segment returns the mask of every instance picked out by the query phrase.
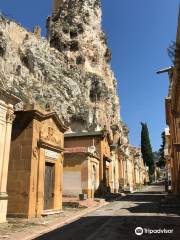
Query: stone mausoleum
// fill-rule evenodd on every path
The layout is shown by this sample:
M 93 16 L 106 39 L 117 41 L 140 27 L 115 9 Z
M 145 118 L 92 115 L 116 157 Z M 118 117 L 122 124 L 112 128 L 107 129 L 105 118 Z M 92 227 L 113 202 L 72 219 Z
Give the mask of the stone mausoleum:
M 13 216 L 27 218 L 38 217 L 49 212 L 58 211 L 62 209 L 62 186 L 63 164 L 64 137 L 64 133 L 67 129 L 62 123 L 55 112 L 47 112 L 34 105 L 29 105 L 22 111 L 15 112 L 16 116 L 13 126 L 9 168 L 8 177 L 8 184 L 7 188 L 9 196 L 8 213 L 9 216 Z
M 6 217 L 8 200 L 7 189 L 6 191 L 7 185 L 8 166 L 9 162 L 9 156 L 11 137 L 12 123 L 14 119 L 14 105 L 19 102 L 20 102 L 20 99 L 1 88 L 0 89 L 0 223 L 4 222 L 6 221 Z
M 108 136 L 106 131 L 93 131 L 89 132 L 83 132 L 71 133 L 65 134 L 65 150 L 64 161 L 63 184 L 63 196 L 77 196 L 82 193 L 86 194 L 90 198 L 94 197 L 94 193 L 97 191 L 100 186 L 100 183 L 103 182 L 108 187 L 110 183 L 110 170 L 109 168 L 111 160 L 110 157 L 110 149 L 108 141 Z
M 88 198 L 93 198 L 94 194 L 97 189 L 99 185 L 99 164 L 100 158 L 96 152 L 93 152 L 94 148 L 84 147 L 76 147 L 72 148 L 69 148 L 65 149 L 64 160 L 65 158 L 64 164 L 64 168 L 63 177 L 64 175 L 63 184 L 63 196 L 66 197 L 66 196 L 70 197 L 76 197 L 83 193 L 86 194 Z

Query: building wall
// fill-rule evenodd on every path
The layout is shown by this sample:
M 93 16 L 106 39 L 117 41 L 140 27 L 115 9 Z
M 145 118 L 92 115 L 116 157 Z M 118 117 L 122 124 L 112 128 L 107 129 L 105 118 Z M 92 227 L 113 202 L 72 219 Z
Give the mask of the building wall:
M 54 176 L 52 194 L 52 209 L 59 210 L 62 208 L 62 183 L 63 161 L 63 156 L 60 150 L 55 149 L 57 145 L 63 149 L 64 145 L 63 135 L 58 128 L 53 120 L 50 118 L 43 120 L 29 112 L 17 112 L 15 123 L 13 127 L 11 148 L 9 169 L 8 176 L 8 192 L 9 196 L 8 213 L 9 216 L 14 216 L 26 218 L 37 217 L 41 216 L 45 209 L 44 206 L 44 199 L 45 195 L 44 191 L 45 173 L 45 168 L 46 162 L 51 163 L 54 170 Z
M 105 166 L 104 162 L 106 162 L 106 159 L 111 157 L 110 154 L 110 149 L 108 141 L 106 137 L 103 138 L 101 134 L 100 136 L 91 136 L 79 137 L 65 138 L 65 148 L 82 147 L 87 147 L 87 148 L 94 145 L 96 147 L 96 151 L 99 155 L 100 161 L 99 172 L 99 176 L 101 182 L 105 177 Z
M 166 121 L 169 126 L 170 132 L 170 133 L 168 141 L 168 146 L 166 156 L 167 163 L 171 165 L 167 167 L 171 170 L 171 179 L 172 191 L 176 194 L 180 194 L 180 113 L 179 109 L 180 107 L 180 103 L 179 101 L 175 101 L 175 95 L 179 94 L 180 96 L 180 91 L 176 80 L 180 78 L 180 76 L 177 72 L 176 65 L 175 67 L 172 74 L 173 74 L 171 79 L 170 77 L 170 89 L 168 98 L 166 98 Z
M 64 156 L 64 162 L 63 169 L 64 167 L 63 178 L 63 196 L 77 196 L 82 193 L 81 173 L 82 169 L 82 164 L 87 165 L 87 157 L 83 156 L 85 155 L 66 154 Z M 88 175 L 87 171 L 86 174 Z
M 32 139 L 33 133 L 32 122 L 30 122 L 26 128 L 15 138 L 16 132 L 13 131 L 12 134 L 13 138 L 11 144 L 10 158 L 8 176 L 8 182 L 7 189 L 9 197 L 8 210 L 8 214 L 15 213 L 20 216 L 26 217 L 28 216 L 29 208 L 30 186 L 31 167 L 32 145 Z
M 78 197 L 80 193 L 85 193 L 89 197 L 94 197 L 94 190 L 98 188 L 99 184 L 99 161 L 95 158 L 91 157 L 86 153 L 65 153 L 64 160 L 63 184 L 63 196 L 74 197 Z M 93 165 L 96 169 L 96 175 L 94 180 L 93 167 Z M 95 185 L 94 183 L 95 180 Z
M 171 114 L 170 121 L 170 130 L 171 136 L 170 134 L 171 142 L 171 155 L 172 173 L 172 188 L 174 193 L 180 193 L 180 151 L 179 146 L 180 140 L 179 138 L 180 134 L 179 129 L 180 131 L 179 125 L 180 127 L 179 121 L 180 123 L 180 118 L 175 116 L 172 112 Z
M 119 191 L 119 165 L 118 156 L 116 150 L 112 150 L 114 151 L 111 151 L 111 158 L 112 162 L 111 160 L 109 168 L 110 174 L 110 183 L 109 183 L 111 190 L 111 192 L 116 193 Z
M 172 185 L 172 189 L 174 193 L 179 194 L 180 194 L 180 80 L 180 64 L 179 60 L 180 56 L 180 15 L 179 13 L 178 25 L 177 29 L 176 42 L 176 47 L 174 63 L 175 63 L 173 68 L 169 74 L 170 83 L 168 96 L 166 99 L 166 117 L 167 123 L 169 126 L 170 131 L 169 152 L 169 161 L 171 165 L 172 173 L 171 171 Z

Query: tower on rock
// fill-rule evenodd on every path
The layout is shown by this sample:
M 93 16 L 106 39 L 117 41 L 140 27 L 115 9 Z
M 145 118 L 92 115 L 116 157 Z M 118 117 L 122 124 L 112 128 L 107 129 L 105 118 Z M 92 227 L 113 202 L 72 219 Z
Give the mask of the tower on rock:
M 53 16 L 57 14 L 60 8 L 66 0 L 53 0 L 52 10 L 52 14 Z

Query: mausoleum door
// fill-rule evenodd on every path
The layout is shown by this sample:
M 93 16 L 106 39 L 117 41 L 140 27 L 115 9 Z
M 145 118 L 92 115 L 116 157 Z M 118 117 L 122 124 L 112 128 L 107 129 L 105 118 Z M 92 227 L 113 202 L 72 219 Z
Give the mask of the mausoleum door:
M 53 163 L 50 163 L 46 162 L 45 167 L 45 174 L 44 191 L 44 208 L 45 210 L 50 209 L 54 208 L 53 207 L 54 188 L 54 177 L 55 167 Z

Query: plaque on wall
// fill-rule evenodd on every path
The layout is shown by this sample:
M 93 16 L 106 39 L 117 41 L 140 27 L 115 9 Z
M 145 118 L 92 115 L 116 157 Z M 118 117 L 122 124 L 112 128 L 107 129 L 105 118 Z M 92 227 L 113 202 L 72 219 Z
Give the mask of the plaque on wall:
M 56 160 L 58 159 L 58 155 L 59 155 L 57 152 L 46 149 L 45 150 L 45 156 L 53 159 Z

